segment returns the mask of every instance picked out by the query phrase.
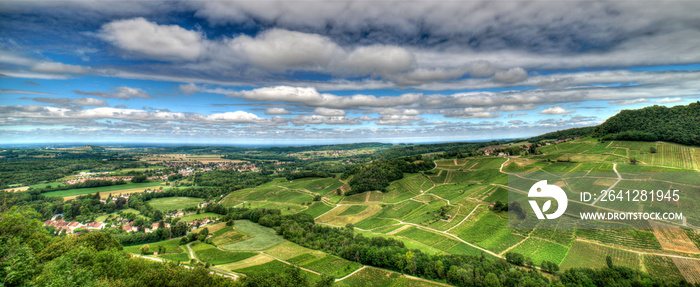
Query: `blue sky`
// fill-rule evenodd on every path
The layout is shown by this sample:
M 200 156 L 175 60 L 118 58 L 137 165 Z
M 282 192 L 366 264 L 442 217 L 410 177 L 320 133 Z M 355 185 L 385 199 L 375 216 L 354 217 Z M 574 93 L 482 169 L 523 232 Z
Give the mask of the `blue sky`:
M 692 1 L 649 2 L 591 1 L 416 1 L 401 3 L 391 1 L 146 1 L 2 1 L 0 9 L 0 71 L 0 135 L 6 143 L 116 142 L 125 143 L 149 142 L 219 144 L 304 144 L 377 141 L 397 143 L 478 140 L 527 137 L 555 130 L 598 124 L 623 109 L 634 109 L 656 104 L 670 106 L 694 102 L 700 98 L 700 28 L 697 16 L 700 3 Z

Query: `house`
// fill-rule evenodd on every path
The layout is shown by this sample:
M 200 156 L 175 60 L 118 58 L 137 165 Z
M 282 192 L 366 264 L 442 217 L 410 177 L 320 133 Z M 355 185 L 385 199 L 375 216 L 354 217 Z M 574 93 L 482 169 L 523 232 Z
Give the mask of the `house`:
M 156 230 L 159 228 L 159 223 L 152 223 L 151 228 L 151 230 L 155 231 Z M 168 223 L 164 223 L 165 228 L 170 228 L 170 224 Z
M 82 224 L 78 222 L 73 221 L 67 224 L 68 228 L 72 231 L 76 230 L 75 229 L 83 227 L 83 224 Z
M 105 224 L 102 222 L 90 222 L 86 224 L 86 228 L 89 230 L 99 230 L 105 228 Z
M 128 225 L 123 225 L 121 228 L 127 232 L 136 232 L 138 229 L 135 227 L 133 227 L 127 224 Z

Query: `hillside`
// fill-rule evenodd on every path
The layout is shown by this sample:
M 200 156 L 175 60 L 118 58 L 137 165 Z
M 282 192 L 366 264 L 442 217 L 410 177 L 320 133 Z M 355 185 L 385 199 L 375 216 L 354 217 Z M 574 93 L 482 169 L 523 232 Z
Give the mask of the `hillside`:
M 635 110 L 623 110 L 618 114 L 608 119 L 594 130 L 593 136 L 602 138 L 606 140 L 625 140 L 648 141 L 666 141 L 689 145 L 700 145 L 700 101 L 686 106 L 676 106 L 669 108 L 662 106 L 653 106 Z

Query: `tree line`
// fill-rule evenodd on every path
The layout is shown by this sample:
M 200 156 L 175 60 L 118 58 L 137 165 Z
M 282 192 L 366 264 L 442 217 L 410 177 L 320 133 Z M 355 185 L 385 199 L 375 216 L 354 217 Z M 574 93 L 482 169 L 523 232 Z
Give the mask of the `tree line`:
M 435 167 L 433 161 L 420 155 L 417 155 L 387 160 L 376 160 L 369 164 L 358 166 L 342 174 L 341 179 L 347 179 L 352 176 L 349 183 L 351 190 L 346 192 L 345 195 L 350 195 L 367 191 L 378 190 L 385 192 L 391 181 L 394 181 L 403 178 L 403 173 L 414 173 L 431 169 Z
M 624 110 L 607 120 L 593 131 L 593 136 L 606 140 L 656 141 L 666 141 L 689 145 L 700 145 L 700 101 L 685 106 L 681 105 L 668 108 L 668 107 L 655 105 L 636 110 Z

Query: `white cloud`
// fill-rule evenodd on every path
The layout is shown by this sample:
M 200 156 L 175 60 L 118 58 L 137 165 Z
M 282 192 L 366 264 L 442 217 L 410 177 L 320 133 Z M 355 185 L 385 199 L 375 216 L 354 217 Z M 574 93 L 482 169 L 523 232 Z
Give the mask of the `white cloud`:
M 309 116 L 299 116 L 291 119 L 291 122 L 296 125 L 322 124 L 337 125 L 357 125 L 361 123 L 357 119 L 341 116 L 330 116 L 314 115 Z
M 91 70 L 89 67 L 74 65 L 65 64 L 56 62 L 40 62 L 31 66 L 32 71 L 44 73 L 55 74 L 75 74 L 80 75 L 89 73 Z
M 416 109 L 406 109 L 386 108 L 380 108 L 376 109 L 372 109 L 367 111 L 366 113 L 377 113 L 381 115 L 418 115 L 422 114 L 422 112 Z
M 666 103 L 674 103 L 686 101 L 681 98 L 664 98 L 662 99 L 656 100 L 655 103 L 665 104 Z
M 317 34 L 312 34 L 280 29 L 272 29 L 259 34 L 254 38 L 244 35 L 238 36 L 229 42 L 230 47 L 234 53 L 241 54 L 253 64 L 260 67 L 273 70 L 283 70 L 295 68 L 318 68 L 327 67 L 331 60 L 338 55 L 345 53 L 338 45 L 328 38 Z
M 623 105 L 630 105 L 643 103 L 647 103 L 649 101 L 646 99 L 635 99 L 633 100 L 616 100 L 607 102 L 610 104 Z
M 558 115 L 572 113 L 576 111 L 567 111 L 564 109 L 558 106 L 554 106 L 540 111 L 540 114 L 553 115 Z
M 290 112 L 284 108 L 268 108 L 265 110 L 265 114 L 268 115 L 283 115 L 290 114 Z
M 355 73 L 364 74 L 375 74 L 382 75 L 393 74 L 404 71 L 411 67 L 414 60 L 413 56 L 410 52 L 403 48 L 395 46 L 383 45 L 373 45 L 371 46 L 359 47 L 352 51 L 341 63 L 342 66 L 351 68 Z
M 416 116 L 402 115 L 383 115 L 374 122 L 379 125 L 391 125 L 398 126 L 407 125 L 411 125 L 416 122 L 422 120 L 421 118 Z
M 186 60 L 191 61 L 197 59 L 202 54 L 205 49 L 201 32 L 188 30 L 176 25 L 159 25 L 154 22 L 150 22 L 143 18 L 135 18 L 123 20 L 113 21 L 102 26 L 98 36 L 125 51 L 134 53 L 140 56 L 162 60 Z
M 16 90 L 14 89 L 1 89 L 0 87 L 0 94 L 14 94 L 33 95 L 56 95 L 53 93 L 42 92 L 36 91 Z
M 237 123 L 259 123 L 262 119 L 254 114 L 242 111 L 236 111 L 234 112 L 217 113 L 207 116 L 206 119 L 208 121 L 214 122 Z
M 321 107 L 319 107 L 314 110 L 314 112 L 315 114 L 325 116 L 344 116 L 346 111 L 338 109 L 333 109 Z
M 519 67 L 515 67 L 517 68 L 512 68 L 506 71 L 500 71 L 495 74 L 493 78 L 494 81 L 501 83 L 511 84 L 523 81 L 527 78 L 527 72 L 523 69 Z
M 38 102 L 46 103 L 63 104 L 75 105 L 86 106 L 99 106 L 103 107 L 108 105 L 103 99 L 87 98 L 72 99 L 68 98 L 56 98 L 40 97 L 36 97 L 31 99 Z
M 94 92 L 88 92 L 77 90 L 73 91 L 77 94 L 83 95 L 96 96 L 106 98 L 128 99 L 135 98 L 153 98 L 150 94 L 143 90 L 139 88 L 134 88 L 122 86 L 124 87 L 120 87 L 112 88 L 113 92 L 102 92 L 98 91 Z
M 405 94 L 398 96 L 392 96 L 378 97 L 367 95 L 340 96 L 329 94 L 321 94 L 315 88 L 305 87 L 278 86 L 276 87 L 268 87 L 245 91 L 213 90 L 207 90 L 210 92 L 222 93 L 234 97 L 239 97 L 255 101 L 264 101 L 269 102 L 282 101 L 290 103 L 299 103 L 314 107 L 342 108 L 357 107 L 389 107 L 412 104 L 420 100 L 423 96 L 419 94 Z
M 187 84 L 183 84 L 178 86 L 178 89 L 183 93 L 188 95 L 191 94 L 204 90 L 204 89 L 198 86 L 193 83 L 189 83 Z

